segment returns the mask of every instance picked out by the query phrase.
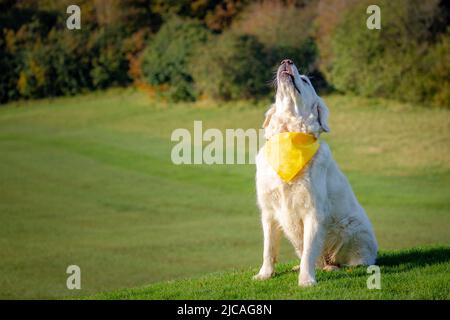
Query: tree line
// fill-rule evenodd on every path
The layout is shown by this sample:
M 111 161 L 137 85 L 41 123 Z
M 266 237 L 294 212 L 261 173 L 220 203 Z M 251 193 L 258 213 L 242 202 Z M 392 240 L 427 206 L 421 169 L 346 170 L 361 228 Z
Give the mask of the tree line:
M 0 103 L 13 100 L 67 95 L 114 86 L 136 85 L 161 98 L 173 101 L 202 99 L 206 97 L 225 100 L 234 99 L 255 99 L 270 93 L 274 70 L 280 60 L 290 56 L 319 89 L 369 96 L 391 98 L 443 107 L 450 107 L 450 73 L 448 59 L 450 55 L 449 5 L 443 0 L 420 1 L 416 0 L 376 1 L 381 10 L 381 30 L 371 30 L 366 27 L 366 8 L 372 1 L 342 0 L 287 0 L 283 1 L 215 0 L 174 1 L 152 0 L 83 0 L 75 1 L 81 10 L 81 30 L 67 30 L 65 22 L 67 18 L 66 8 L 74 2 L 70 0 L 0 0 Z

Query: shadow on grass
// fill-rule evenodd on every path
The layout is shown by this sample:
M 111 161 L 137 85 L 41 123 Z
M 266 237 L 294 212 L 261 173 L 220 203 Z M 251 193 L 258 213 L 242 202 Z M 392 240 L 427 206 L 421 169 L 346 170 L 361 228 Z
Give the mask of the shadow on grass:
M 420 267 L 430 265 L 442 263 L 450 261 L 450 247 L 438 247 L 434 248 L 418 248 L 410 249 L 405 251 L 382 253 L 377 260 L 377 265 L 381 266 L 392 267 L 406 265 L 410 268 Z
M 395 272 L 404 271 L 412 269 L 441 263 L 445 263 L 450 261 L 450 247 L 432 247 L 430 248 L 415 248 L 398 251 L 382 252 L 377 259 L 376 265 L 388 268 L 382 272 Z M 338 279 L 345 277 L 366 276 L 366 266 L 358 266 L 356 267 L 346 266 L 337 271 L 322 273 L 328 275 L 329 278 Z M 294 272 L 298 272 L 298 270 L 292 270 L 290 266 L 285 269 L 277 271 L 274 277 L 281 277 Z

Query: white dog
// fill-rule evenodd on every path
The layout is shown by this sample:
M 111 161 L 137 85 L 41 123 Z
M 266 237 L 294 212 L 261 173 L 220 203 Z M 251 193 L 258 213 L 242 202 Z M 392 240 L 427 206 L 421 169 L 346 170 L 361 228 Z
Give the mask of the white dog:
M 274 265 L 277 258 L 280 235 L 282 230 L 290 241 L 300 259 L 299 286 L 310 286 L 315 284 L 315 267 L 331 270 L 337 269 L 342 265 L 370 265 L 375 263 L 377 252 L 377 242 L 370 222 L 364 210 L 358 202 L 347 179 L 340 170 L 332 157 L 330 149 L 325 142 L 320 141 L 320 147 L 312 158 L 293 180 L 284 182 L 269 163 L 261 148 L 256 159 L 256 180 L 258 204 L 261 210 L 264 241 L 263 263 L 259 272 L 253 279 L 262 280 L 270 278 L 274 273 Z M 300 132 L 310 134 L 318 138 L 321 132 L 328 132 L 328 110 L 322 99 L 317 95 L 309 79 L 305 76 L 300 74 L 291 60 L 283 60 L 277 72 L 277 84 L 276 101 L 268 111 L 263 125 L 266 139 L 282 132 Z

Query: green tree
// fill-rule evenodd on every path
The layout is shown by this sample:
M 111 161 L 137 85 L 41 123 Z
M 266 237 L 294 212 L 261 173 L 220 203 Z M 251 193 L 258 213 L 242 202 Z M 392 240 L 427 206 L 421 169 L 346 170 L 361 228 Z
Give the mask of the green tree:
M 272 75 L 272 70 L 267 64 L 267 54 L 264 47 L 254 36 L 242 35 L 231 32 L 227 32 L 216 38 L 200 49 L 191 61 L 191 69 L 196 85 L 197 90 L 201 93 L 213 98 L 226 100 L 230 99 L 253 98 L 267 93 L 270 89 L 269 81 Z
M 194 20 L 184 19 L 173 17 L 167 23 L 163 25 L 159 31 L 150 42 L 142 57 L 142 73 L 146 81 L 151 85 L 159 86 L 164 85 L 169 88 L 161 94 L 165 97 L 175 101 L 182 100 L 195 100 L 196 94 L 193 85 L 193 80 L 188 66 L 189 60 L 197 47 L 201 44 L 206 42 L 208 38 L 208 31 L 198 22 Z
M 440 1 L 436 0 L 424 2 L 419 0 L 412 0 L 388 1 L 384 0 L 378 3 L 382 11 L 382 30 L 369 30 L 366 26 L 366 3 L 362 3 L 351 8 L 338 27 L 332 39 L 333 57 L 329 74 L 329 79 L 338 90 L 369 96 L 379 96 L 417 102 L 432 102 L 443 101 L 433 97 L 440 89 L 445 90 L 445 85 L 432 83 L 438 79 L 446 78 L 441 75 L 437 78 L 435 73 L 439 73 L 445 62 L 448 58 L 436 51 L 436 38 L 447 38 L 448 34 L 438 35 L 435 30 L 443 30 L 435 26 L 441 19 Z M 436 88 L 429 91 L 425 88 Z

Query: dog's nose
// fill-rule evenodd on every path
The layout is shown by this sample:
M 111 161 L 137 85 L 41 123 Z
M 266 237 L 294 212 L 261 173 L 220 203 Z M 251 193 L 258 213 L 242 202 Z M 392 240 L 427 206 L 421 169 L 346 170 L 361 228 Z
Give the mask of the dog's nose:
M 292 65 L 293 63 L 293 61 L 289 59 L 284 59 L 281 63 L 281 65 L 284 64 Z

